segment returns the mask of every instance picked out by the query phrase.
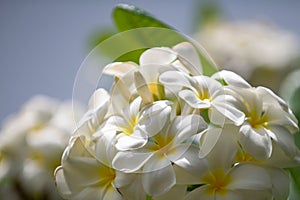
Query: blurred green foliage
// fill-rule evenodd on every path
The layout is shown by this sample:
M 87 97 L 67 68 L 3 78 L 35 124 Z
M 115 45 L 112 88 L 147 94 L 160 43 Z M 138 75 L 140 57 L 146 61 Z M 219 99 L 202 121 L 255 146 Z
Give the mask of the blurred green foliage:
M 165 29 L 174 30 L 174 34 L 170 35 L 164 34 L 164 31 L 157 31 L 155 28 L 152 33 L 148 30 L 149 31 L 142 31 L 138 34 L 133 35 L 131 39 L 127 37 L 127 40 L 120 43 L 119 46 L 130 45 L 138 43 L 141 44 L 136 46 L 150 46 L 156 43 L 160 42 L 159 46 L 166 46 L 171 47 L 175 45 L 180 42 L 188 41 L 187 37 L 182 34 L 178 32 L 173 28 L 165 23 L 157 19 L 146 11 L 131 5 L 124 4 L 120 4 L 115 7 L 112 13 L 112 17 L 116 28 L 118 32 L 122 32 L 142 28 L 155 27 Z M 206 54 L 199 49 L 197 49 L 200 57 L 203 69 L 203 73 L 206 75 L 210 75 L 216 72 L 217 68 L 215 64 L 208 58 Z M 115 60 L 121 62 L 128 61 L 132 61 L 139 64 L 139 56 L 148 48 L 141 48 L 124 54 Z M 116 33 L 112 28 L 103 30 L 94 37 L 92 47 L 94 47 L 98 44 Z M 107 56 L 111 56 L 111 50 L 104 52 Z M 117 46 L 113 48 L 118 48 Z

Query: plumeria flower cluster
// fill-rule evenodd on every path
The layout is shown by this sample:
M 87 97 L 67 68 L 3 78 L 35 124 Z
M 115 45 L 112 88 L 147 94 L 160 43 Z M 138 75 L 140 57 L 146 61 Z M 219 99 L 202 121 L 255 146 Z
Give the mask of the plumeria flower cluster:
M 42 95 L 38 95 L 33 97 L 27 102 L 23 106 L 19 112 L 10 116 L 3 124 L 0 136 L 0 182 L 1 186 L 0 193 L 0 198 L 19 199 L 60 199 L 53 180 L 53 173 L 55 169 L 60 163 L 60 159 L 63 152 L 68 143 L 69 139 L 75 128 L 75 114 L 84 113 L 80 105 L 72 105 L 71 101 L 61 102 L 47 96 Z M 74 113 L 74 109 L 78 112 Z
M 115 81 L 109 93 L 101 88 L 95 91 L 89 102 L 89 109 L 81 120 L 62 157 L 61 166 L 57 168 L 55 173 L 58 190 L 65 199 L 137 200 L 184 199 L 188 200 L 205 199 L 287 199 L 289 192 L 289 175 L 285 168 L 300 165 L 300 153 L 294 143 L 293 134 L 298 130 L 297 121 L 286 103 L 269 89 L 262 87 L 253 87 L 238 75 L 229 71 L 220 71 L 209 77 L 202 74 L 201 60 L 192 44 L 184 42 L 171 48 L 159 47 L 146 50 L 140 57 L 139 64 L 131 62 L 116 62 L 106 66 L 103 72 L 115 76 Z

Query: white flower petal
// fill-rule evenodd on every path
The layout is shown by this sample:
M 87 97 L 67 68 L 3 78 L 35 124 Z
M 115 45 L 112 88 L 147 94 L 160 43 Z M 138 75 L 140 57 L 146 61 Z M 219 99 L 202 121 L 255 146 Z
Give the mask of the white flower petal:
M 221 195 L 217 193 L 216 192 L 215 199 L 216 200 L 244 200 L 244 196 L 234 191 L 228 190 L 225 195 Z
M 271 179 L 272 183 L 272 191 L 273 195 L 276 200 L 284 200 L 288 199 L 290 189 L 289 191 L 289 187 L 290 183 L 289 175 L 287 172 L 282 169 L 276 168 L 269 168 L 268 171 L 270 174 Z
M 156 64 L 163 65 L 169 64 L 174 61 L 177 57 L 177 54 L 169 48 L 165 47 L 160 47 L 162 48 L 152 48 L 145 51 L 143 53 L 140 57 L 139 64 L 140 62 L 140 65 L 152 64 Z
M 174 170 L 176 175 L 176 184 L 183 185 L 187 185 L 200 184 L 202 183 L 201 178 L 203 177 L 199 177 L 197 173 L 196 172 L 196 176 L 194 172 L 193 174 L 183 169 L 182 168 L 175 165 L 173 165 Z
M 201 144 L 199 154 L 200 158 L 204 158 L 214 147 L 218 141 L 222 131 L 221 129 L 208 129 L 208 131 L 202 135 L 200 139 Z
M 133 182 L 136 178 L 137 179 L 138 174 L 130 173 L 131 174 L 127 173 L 121 172 L 120 171 L 116 171 L 116 176 L 114 181 L 114 185 L 116 188 L 120 188 L 130 185 L 132 181 Z
M 238 189 L 253 190 L 267 190 L 272 188 L 271 180 L 269 175 L 267 171 L 262 167 L 257 165 L 249 164 L 241 164 L 236 166 L 230 171 L 228 175 L 232 178 L 232 182 L 228 185 L 228 188 L 234 190 Z
M 163 84 L 164 85 L 174 85 L 184 87 L 191 87 L 191 82 L 193 82 L 191 78 L 184 73 L 183 72 L 175 71 L 168 71 L 163 73 L 162 73 L 159 78 L 159 82 Z
M 163 200 L 170 199 L 183 200 L 186 192 L 186 186 L 182 185 L 176 185 L 174 186 L 166 193 L 162 195 L 157 197 L 153 197 L 153 200 Z
M 216 113 L 213 108 L 211 112 L 210 111 L 210 116 L 211 122 L 215 124 L 222 125 L 225 123 L 225 119 L 221 116 L 218 114 L 219 113 L 221 114 L 233 122 L 234 122 L 235 125 L 239 126 L 244 122 L 245 118 L 245 114 L 235 107 L 231 102 L 235 102 L 235 98 L 229 95 L 220 95 L 215 98 L 213 102 L 213 107 L 219 112 L 218 113 Z
M 215 195 L 209 195 L 207 194 L 208 186 L 204 185 L 205 186 L 201 186 L 188 193 L 185 199 L 186 200 L 199 200 L 199 197 L 201 197 L 201 200 L 216 200 L 215 197 Z
M 235 106 L 246 114 L 253 115 L 254 112 L 257 116 L 253 116 L 259 118 L 263 110 L 263 99 L 260 97 L 259 96 L 255 89 L 256 88 L 248 88 L 230 87 L 226 87 L 226 92 L 230 93 L 232 95 L 240 101 L 235 102 L 234 104 Z M 255 112 L 252 111 L 256 110 L 255 111 Z
M 278 144 L 281 148 L 289 157 L 293 157 L 296 156 L 297 150 L 298 149 L 295 143 L 293 135 L 286 129 L 284 127 L 278 126 L 272 126 L 272 125 L 267 128 L 269 128 L 268 132 L 272 132 L 272 135 L 275 135 L 275 137 L 273 137 L 273 140 L 278 143 Z
M 143 131 L 139 130 L 135 130 L 132 134 L 128 136 L 129 135 L 124 135 L 119 138 L 118 139 L 115 145 L 117 149 L 121 151 L 132 150 L 137 149 L 142 147 L 147 143 L 148 139 L 148 138 Z
M 141 97 L 138 97 L 132 101 L 129 106 L 129 115 L 130 113 L 129 117 L 132 119 L 134 119 L 138 116 L 139 116 L 140 109 L 141 107 L 142 101 Z
M 272 166 L 282 168 L 286 168 L 295 167 L 299 166 L 300 162 L 300 152 L 298 149 L 295 157 L 291 157 L 286 154 L 282 149 L 277 142 L 273 142 L 273 148 L 272 155 L 269 159 L 264 161 L 268 166 Z
M 99 183 L 100 181 L 105 180 L 107 175 L 106 173 L 110 170 L 112 170 L 110 168 L 96 161 L 96 159 L 90 158 L 86 158 L 82 157 L 84 158 L 73 158 L 68 161 L 63 163 L 63 167 L 65 179 L 67 180 L 69 187 L 72 192 L 75 191 L 88 187 L 93 187 Z M 86 173 L 81 173 L 84 171 Z
M 210 107 L 211 105 L 211 103 L 207 101 L 203 101 L 197 97 L 195 93 L 190 90 L 183 90 L 179 92 L 179 97 L 183 99 L 188 105 L 194 108 L 201 109 L 205 109 Z
M 199 56 L 196 50 L 193 46 L 193 45 L 187 42 L 182 42 L 173 47 L 173 50 L 178 53 L 178 58 L 184 65 L 188 70 L 188 71 L 194 75 L 201 75 L 202 73 L 202 66 L 200 61 Z
M 277 106 L 273 104 L 274 105 L 270 105 L 266 106 L 265 110 L 265 114 L 269 120 L 268 125 L 278 125 L 286 127 L 292 133 L 296 133 L 294 132 L 298 131 L 298 124 L 297 119 L 293 120 L 294 116 L 288 113 L 281 109 Z
M 122 131 L 122 128 L 124 128 L 130 125 L 127 119 L 123 117 L 119 116 L 110 116 L 107 121 L 104 127 L 103 126 L 104 130 L 107 130 Z
M 92 159 L 93 155 L 87 150 L 86 144 L 88 140 L 86 137 L 82 136 L 72 136 L 70 139 L 69 144 L 66 148 L 63 154 L 62 158 L 62 162 L 63 162 L 67 159 L 75 157 L 91 157 Z
M 232 71 L 222 70 L 223 71 L 216 72 L 216 73 L 212 75 L 212 79 L 213 78 L 217 80 L 224 80 L 228 85 L 237 87 L 242 88 L 249 88 L 252 86 L 240 76 Z
M 227 125 L 222 128 L 223 129 L 217 128 L 213 128 L 208 130 L 203 136 L 202 145 L 200 153 L 200 156 L 204 155 L 203 154 L 203 150 L 206 154 L 206 159 L 208 160 L 209 168 L 210 169 L 212 170 L 217 168 L 228 169 L 233 165 L 237 150 L 238 147 L 236 135 L 238 134 L 238 127 L 237 127 L 233 125 Z M 209 150 L 204 150 L 207 148 Z
M 166 146 L 161 150 L 167 158 L 169 160 L 173 162 L 177 161 L 179 159 L 187 152 L 189 148 L 192 144 L 188 143 L 176 144 L 175 145 L 171 143 L 170 144 Z M 164 152 L 165 150 L 163 149 L 168 149 L 168 151 Z
M 120 171 L 127 173 L 135 172 L 142 168 L 145 163 L 150 159 L 153 154 L 151 153 L 147 153 L 131 151 L 126 151 L 124 152 L 118 152 L 113 160 L 112 164 L 114 168 Z
M 99 190 L 99 188 L 95 187 L 89 187 L 85 188 L 81 190 L 76 191 L 73 195 L 72 193 L 71 199 L 74 200 L 91 199 L 103 199 L 104 193 L 104 191 L 103 190 Z
M 128 107 L 124 108 L 122 111 L 122 117 L 128 122 L 128 126 L 129 125 L 136 120 L 139 116 L 139 114 L 142 102 L 142 98 L 141 97 L 137 97 L 130 103 Z
M 246 123 L 241 127 L 239 136 L 240 136 L 239 140 L 244 150 L 255 158 L 259 160 L 265 160 L 271 157 L 272 151 L 272 143 L 270 137 L 267 132 L 263 127 L 258 129 L 253 129 L 250 125 Z
M 166 125 L 170 118 L 171 110 L 170 102 L 168 101 L 156 101 L 144 110 L 140 119 L 137 126 L 149 136 L 153 136 L 163 129 Z
M 115 141 L 115 136 L 116 132 L 112 130 L 111 130 L 101 133 L 100 135 L 96 140 L 95 148 L 92 150 L 90 150 L 94 155 L 98 161 L 107 166 L 110 166 L 111 168 L 111 162 L 116 153 L 116 149 L 114 145 Z
M 174 160 L 174 163 L 187 171 L 191 173 L 198 174 L 200 177 L 201 175 L 202 171 L 206 171 L 207 169 L 207 161 L 198 157 L 199 151 L 199 150 L 196 146 L 192 145 L 190 145 L 188 149 L 184 148 L 182 149 L 186 149 L 186 151 L 182 153 L 180 158 L 176 160 Z M 202 172 L 204 173 L 206 172 Z
M 124 76 L 124 75 L 133 70 L 137 68 L 138 66 L 138 65 L 132 62 L 116 62 L 109 64 L 103 69 L 103 73 L 106 74 L 115 76 L 120 77 Z
M 196 134 L 197 134 L 207 129 L 208 125 L 200 115 L 188 115 L 184 116 L 176 116 L 172 122 L 171 126 L 168 131 L 167 137 L 173 137 L 175 143 L 180 143 Z
M 107 189 L 106 190 L 103 198 L 99 198 L 97 199 L 110 200 L 122 200 L 124 199 L 118 191 L 112 187 L 111 187 Z
M 148 104 L 153 102 L 153 99 L 152 94 L 148 87 L 147 83 L 142 74 L 138 71 L 137 70 L 134 74 L 134 81 L 137 92 L 141 97 L 143 101 L 143 103 Z
M 207 160 L 202 158 L 202 159 L 198 157 L 199 152 L 199 148 L 193 145 L 190 145 L 188 149 L 184 148 L 182 149 L 186 151 L 180 153 L 180 157 L 177 156 L 177 157 L 174 161 L 169 157 L 174 163 L 182 169 L 177 172 L 181 174 L 177 174 L 178 179 L 177 182 L 183 184 L 191 184 L 195 183 L 199 184 L 202 176 L 207 172 L 208 168 Z M 189 177 L 193 177 L 194 178 L 190 180 L 186 177 L 180 176 L 183 174 L 189 174 Z M 190 182 L 190 181 L 194 181 L 193 180 L 197 182 Z M 179 151 L 177 147 L 177 151 Z
M 176 178 L 175 173 L 170 161 L 166 159 L 162 159 L 155 156 L 147 162 L 144 167 L 142 177 L 142 182 L 145 190 L 148 195 L 153 196 L 159 196 L 169 191 L 176 183 Z
M 210 98 L 214 96 L 222 87 L 222 86 L 219 82 L 215 80 L 210 77 L 204 76 L 196 76 L 192 77 L 195 82 L 193 86 L 195 87 L 200 94 L 206 94 L 204 95 L 209 97 L 207 98 Z
M 273 104 L 276 103 L 278 103 L 284 111 L 291 114 L 293 118 L 294 121 L 298 121 L 297 120 L 290 109 L 288 105 L 283 99 L 278 96 L 271 90 L 267 88 L 260 86 L 256 88 L 257 93 L 263 98 L 265 102 Z
M 146 198 L 146 194 L 143 187 L 141 180 L 141 174 L 129 174 L 130 178 L 126 178 L 129 179 L 130 179 L 130 183 L 119 188 L 118 187 L 118 191 L 120 191 L 123 197 L 124 198 L 130 200 L 145 200 Z M 126 174 L 124 178 L 128 177 L 128 174 Z M 118 180 L 114 181 L 117 182 L 117 181 Z M 116 179 L 118 178 L 117 176 Z
M 237 190 L 239 191 L 235 190 L 236 194 L 237 192 L 240 196 L 241 194 L 241 200 L 254 200 L 252 199 L 259 200 L 273 200 L 272 193 L 272 191 L 268 189 L 269 190 Z
M 105 104 L 109 103 L 110 97 L 108 93 L 105 89 L 101 88 L 100 88 L 96 90 L 90 98 L 88 104 L 88 108 L 94 110 L 96 110 L 100 108 L 106 108 Z
M 70 199 L 71 195 L 71 193 L 70 188 L 69 188 L 64 176 L 64 174 L 62 166 L 59 166 L 55 171 L 55 181 L 57 188 L 58 191 L 61 196 L 65 199 Z
M 135 91 L 134 84 L 134 72 L 135 71 L 131 72 L 120 79 L 116 80 L 113 85 L 110 92 L 111 96 L 112 112 L 115 114 L 120 114 L 120 113 L 124 108 L 128 106 L 132 99 L 132 96 Z
M 149 64 L 148 64 L 144 65 L 142 65 L 139 67 L 139 71 L 140 71 L 147 83 L 148 84 L 157 84 L 159 76 L 163 73 L 167 71 L 172 71 L 175 69 L 172 66 L 168 65 Z

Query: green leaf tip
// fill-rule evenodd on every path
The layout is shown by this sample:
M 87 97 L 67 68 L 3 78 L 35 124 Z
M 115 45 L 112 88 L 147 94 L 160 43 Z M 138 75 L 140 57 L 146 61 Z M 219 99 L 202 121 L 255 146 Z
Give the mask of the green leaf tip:
M 163 22 L 157 19 L 152 15 L 146 11 L 135 6 L 126 4 L 119 4 L 115 6 L 115 7 L 112 14 L 115 25 L 119 31 L 124 31 L 137 28 L 146 27 L 158 27 L 172 29 L 170 26 Z

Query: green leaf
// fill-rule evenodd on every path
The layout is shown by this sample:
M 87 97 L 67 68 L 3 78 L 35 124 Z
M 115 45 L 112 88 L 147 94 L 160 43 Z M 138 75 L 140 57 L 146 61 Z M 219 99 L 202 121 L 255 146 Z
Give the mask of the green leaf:
M 124 62 L 131 61 L 137 63 L 139 63 L 139 59 L 142 53 L 146 50 L 147 50 L 147 48 L 144 48 L 140 49 L 134 50 L 124 54 L 116 59 L 115 61 L 120 62 Z
M 289 200 L 296 200 L 300 199 L 300 167 L 296 167 L 298 168 L 293 168 L 289 169 L 291 177 L 290 190 Z
M 121 4 L 117 5 L 113 11 L 113 18 L 116 26 L 119 31 L 124 31 L 137 28 L 148 27 L 156 27 L 165 28 L 175 30 L 165 23 L 157 19 L 148 12 L 134 6 L 125 4 Z M 162 44 L 157 46 L 168 46 L 170 47 L 175 45 L 181 41 L 188 41 L 186 37 L 182 35 L 178 34 L 173 34 L 169 36 L 161 34 L 157 34 L 154 32 L 153 34 L 139 35 L 139 38 L 143 38 L 139 40 L 147 44 L 153 44 L 155 40 L 158 41 L 162 41 Z M 203 67 L 203 71 L 204 75 L 210 75 L 216 72 L 217 70 L 216 66 L 212 60 L 208 58 L 208 56 L 198 50 L 199 55 Z M 138 50 L 138 53 L 134 53 L 128 54 L 122 58 L 131 59 L 136 62 L 138 56 L 143 52 Z
M 173 29 L 168 25 L 163 22 L 160 21 L 153 16 L 149 13 L 141 9 L 131 5 L 123 4 L 118 4 L 113 11 L 113 17 L 115 25 L 120 32 L 136 28 L 147 27 L 157 27 Z
M 291 177 L 290 193 L 289 200 L 296 200 L 300 199 L 300 167 L 295 167 L 297 168 L 293 168 L 289 169 Z M 290 106 L 293 112 L 297 118 L 298 119 L 298 123 L 300 123 L 300 106 L 299 102 L 300 96 L 300 87 L 298 87 L 293 93 L 289 100 Z M 294 136 L 296 145 L 300 148 L 300 132 L 298 132 L 294 134 Z
M 198 49 L 198 53 L 201 61 L 203 73 L 203 75 L 210 76 L 218 71 L 217 65 L 214 62 L 207 53 L 203 51 L 201 53 Z M 204 55 L 205 54 L 207 55 Z
M 192 43 L 188 37 L 175 30 L 165 23 L 160 21 L 147 12 L 134 6 L 122 4 L 116 6 L 113 11 L 113 19 L 120 35 L 110 35 L 114 32 L 110 30 L 101 33 L 94 39 L 94 43 L 101 42 L 106 43 L 105 39 L 108 39 L 110 45 L 102 45 L 100 52 L 115 61 L 121 61 L 119 62 L 130 61 L 139 63 L 139 58 L 142 53 L 149 48 L 162 46 L 171 47 L 181 42 L 187 41 Z M 197 49 L 202 63 L 204 74 L 209 75 L 217 71 L 216 67 L 212 60 L 208 57 L 206 52 L 202 49 Z M 115 38 L 113 42 L 109 38 Z
M 152 200 L 152 197 L 147 195 L 146 200 Z
M 104 27 L 100 30 L 96 31 L 92 33 L 93 34 L 89 37 L 88 46 L 89 50 L 93 49 L 94 48 L 100 43 L 107 39 L 118 32 L 116 30 L 114 27 Z
M 289 102 L 292 110 L 296 117 L 297 117 L 299 123 L 300 121 L 300 105 L 299 101 L 300 97 L 300 87 L 299 87 L 295 89 L 291 97 L 290 98 Z M 300 148 L 300 144 L 298 147 Z

